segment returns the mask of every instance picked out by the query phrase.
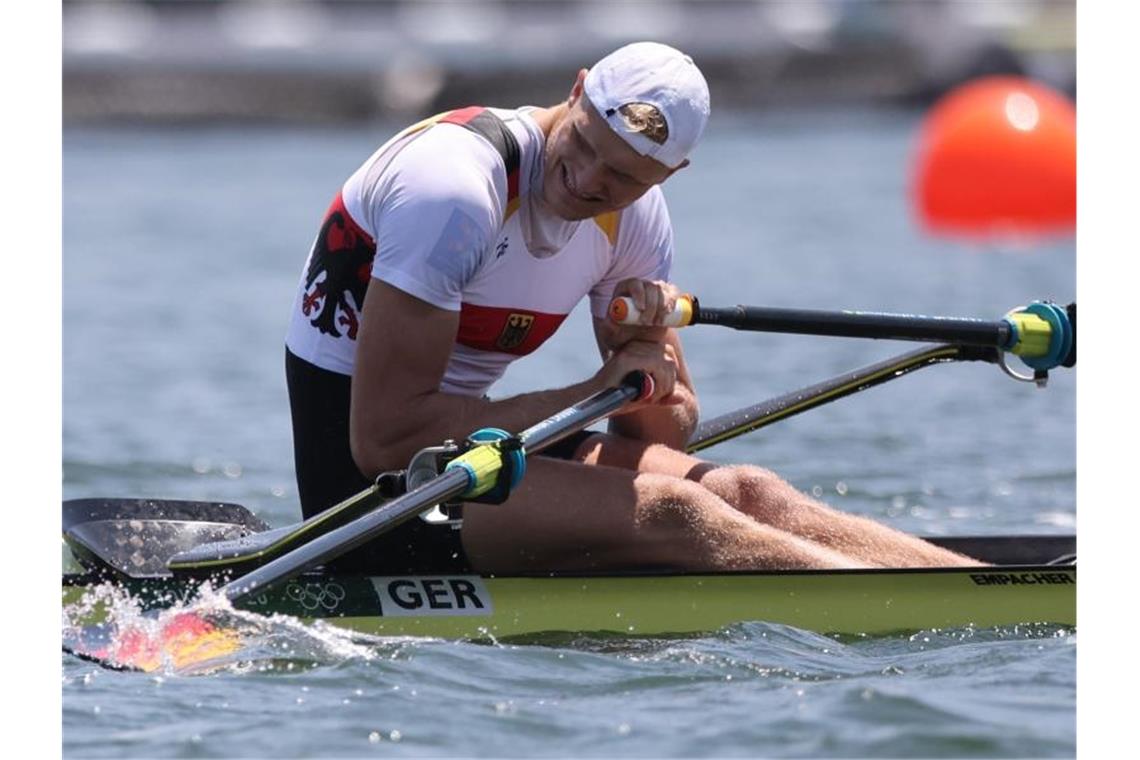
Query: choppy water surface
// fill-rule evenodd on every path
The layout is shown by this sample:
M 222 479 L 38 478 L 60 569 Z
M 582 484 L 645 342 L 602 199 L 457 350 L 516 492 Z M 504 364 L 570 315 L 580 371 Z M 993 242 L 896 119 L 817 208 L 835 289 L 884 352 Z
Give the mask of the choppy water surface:
M 64 753 L 75 757 L 666 756 L 1064 756 L 1075 754 L 1075 633 L 1053 628 L 929 631 L 910 636 L 841 640 L 758 621 L 693 639 L 548 638 L 525 646 L 342 637 L 324 630 L 285 634 L 287 655 L 271 649 L 205 676 L 112 673 L 67 656 L 63 659 Z M 298 517 L 281 352 L 286 317 L 307 248 L 335 188 L 395 125 L 347 130 L 70 131 L 65 137 L 64 497 L 104 495 L 218 499 L 243 503 L 273 525 Z M 1037 297 L 1068 301 L 1075 295 L 1073 241 L 990 251 L 926 238 L 912 225 L 904 196 L 916 114 L 831 112 L 720 118 L 693 163 L 665 186 L 680 246 L 674 280 L 708 302 L 883 310 L 992 317 Z M 1057 373 L 1046 392 L 1009 381 L 991 366 L 936 367 L 707 451 L 712 460 L 761 462 L 836 506 L 924 534 L 1065 533 L 1075 531 L 1075 377 Z M 708 417 L 879 359 L 911 346 L 832 339 L 752 335 L 698 328 L 686 334 L 686 353 Z M 496 390 L 503 394 L 574 381 L 594 370 L 587 315 L 580 309 L 541 351 L 517 364 Z

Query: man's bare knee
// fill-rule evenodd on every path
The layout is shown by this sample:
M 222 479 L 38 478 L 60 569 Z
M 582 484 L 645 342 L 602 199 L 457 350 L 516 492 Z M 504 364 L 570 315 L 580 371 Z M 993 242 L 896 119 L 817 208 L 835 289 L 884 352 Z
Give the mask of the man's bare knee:
M 653 488 L 639 500 L 636 516 L 636 530 L 650 543 L 668 547 L 675 561 L 680 557 L 704 557 L 715 552 L 732 528 L 729 523 L 742 518 L 735 515 L 732 508 L 702 486 L 680 478 L 660 478 Z
M 753 518 L 762 522 L 775 525 L 783 523 L 802 495 L 792 486 L 770 470 L 750 465 L 720 467 L 704 476 L 701 483 L 734 507 L 745 512 Z
M 639 501 L 637 517 L 638 531 L 646 549 L 661 554 L 663 562 L 689 570 L 721 570 L 751 567 L 809 567 L 822 566 L 831 560 L 822 556 L 819 549 L 773 527 L 760 525 L 703 486 L 683 479 L 671 479 L 656 487 Z
M 638 506 L 636 527 L 656 530 L 684 531 L 699 530 L 707 521 L 707 508 L 697 489 L 679 482 L 661 487 L 651 496 Z

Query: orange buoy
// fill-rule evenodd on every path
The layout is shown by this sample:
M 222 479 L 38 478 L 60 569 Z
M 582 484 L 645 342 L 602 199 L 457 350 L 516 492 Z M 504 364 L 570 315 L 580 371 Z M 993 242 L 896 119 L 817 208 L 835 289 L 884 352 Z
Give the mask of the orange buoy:
M 1012 235 L 1022 237 L 1072 233 L 1076 222 L 1076 116 L 1074 104 L 1061 93 L 1022 77 L 986 77 L 958 87 L 935 104 L 922 126 L 911 191 L 915 209 L 923 225 L 931 232 L 976 238 Z

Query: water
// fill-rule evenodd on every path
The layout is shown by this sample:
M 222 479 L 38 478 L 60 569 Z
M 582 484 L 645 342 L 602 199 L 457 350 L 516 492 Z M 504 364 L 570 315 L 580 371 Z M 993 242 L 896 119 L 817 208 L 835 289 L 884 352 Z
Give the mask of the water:
M 364 639 L 333 647 L 322 630 L 304 634 L 318 642 L 295 655 L 194 677 L 114 673 L 63 658 L 64 753 L 84 757 L 653 756 L 1065 756 L 1075 754 L 1075 634 L 1055 629 L 926 631 L 913 636 L 842 640 L 756 622 L 690 639 L 555 639 L 528 646 Z M 398 124 L 318 132 L 269 129 L 68 131 L 64 146 L 64 496 L 146 496 L 235 500 L 275 525 L 298 518 L 281 351 L 286 317 L 309 243 L 338 184 Z M 826 111 L 719 118 L 690 166 L 665 185 L 679 244 L 674 280 L 712 305 L 746 303 L 995 317 L 1036 297 L 1070 301 L 1075 293 L 1074 241 L 987 249 L 925 238 L 908 216 L 906 171 L 917 113 Z M 706 451 L 710 460 L 760 462 L 837 507 L 922 534 L 1069 533 L 1075 530 L 1075 376 L 1057 372 L 1044 392 L 1009 380 L 988 364 L 935 367 Z M 686 352 L 707 418 L 910 348 L 902 344 L 740 333 L 696 327 L 685 335 Z M 588 314 L 580 308 L 542 351 L 516 364 L 495 390 L 503 395 L 576 381 L 594 369 Z

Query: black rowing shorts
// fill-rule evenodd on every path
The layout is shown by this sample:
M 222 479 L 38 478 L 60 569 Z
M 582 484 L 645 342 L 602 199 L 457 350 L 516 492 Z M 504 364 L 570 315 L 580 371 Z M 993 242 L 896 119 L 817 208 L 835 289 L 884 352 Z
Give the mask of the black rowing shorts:
M 371 486 L 371 481 L 362 475 L 354 463 L 349 444 L 350 377 L 320 368 L 298 357 L 286 349 L 286 374 L 292 417 L 295 467 L 303 517 L 307 518 L 329 508 Z M 333 561 L 330 565 L 334 570 L 380 574 L 473 573 L 463 549 L 459 531 L 447 525 L 433 525 L 414 517 L 387 533 Z M 544 450 L 542 456 L 570 459 L 580 444 L 593 433 L 584 430 Z

